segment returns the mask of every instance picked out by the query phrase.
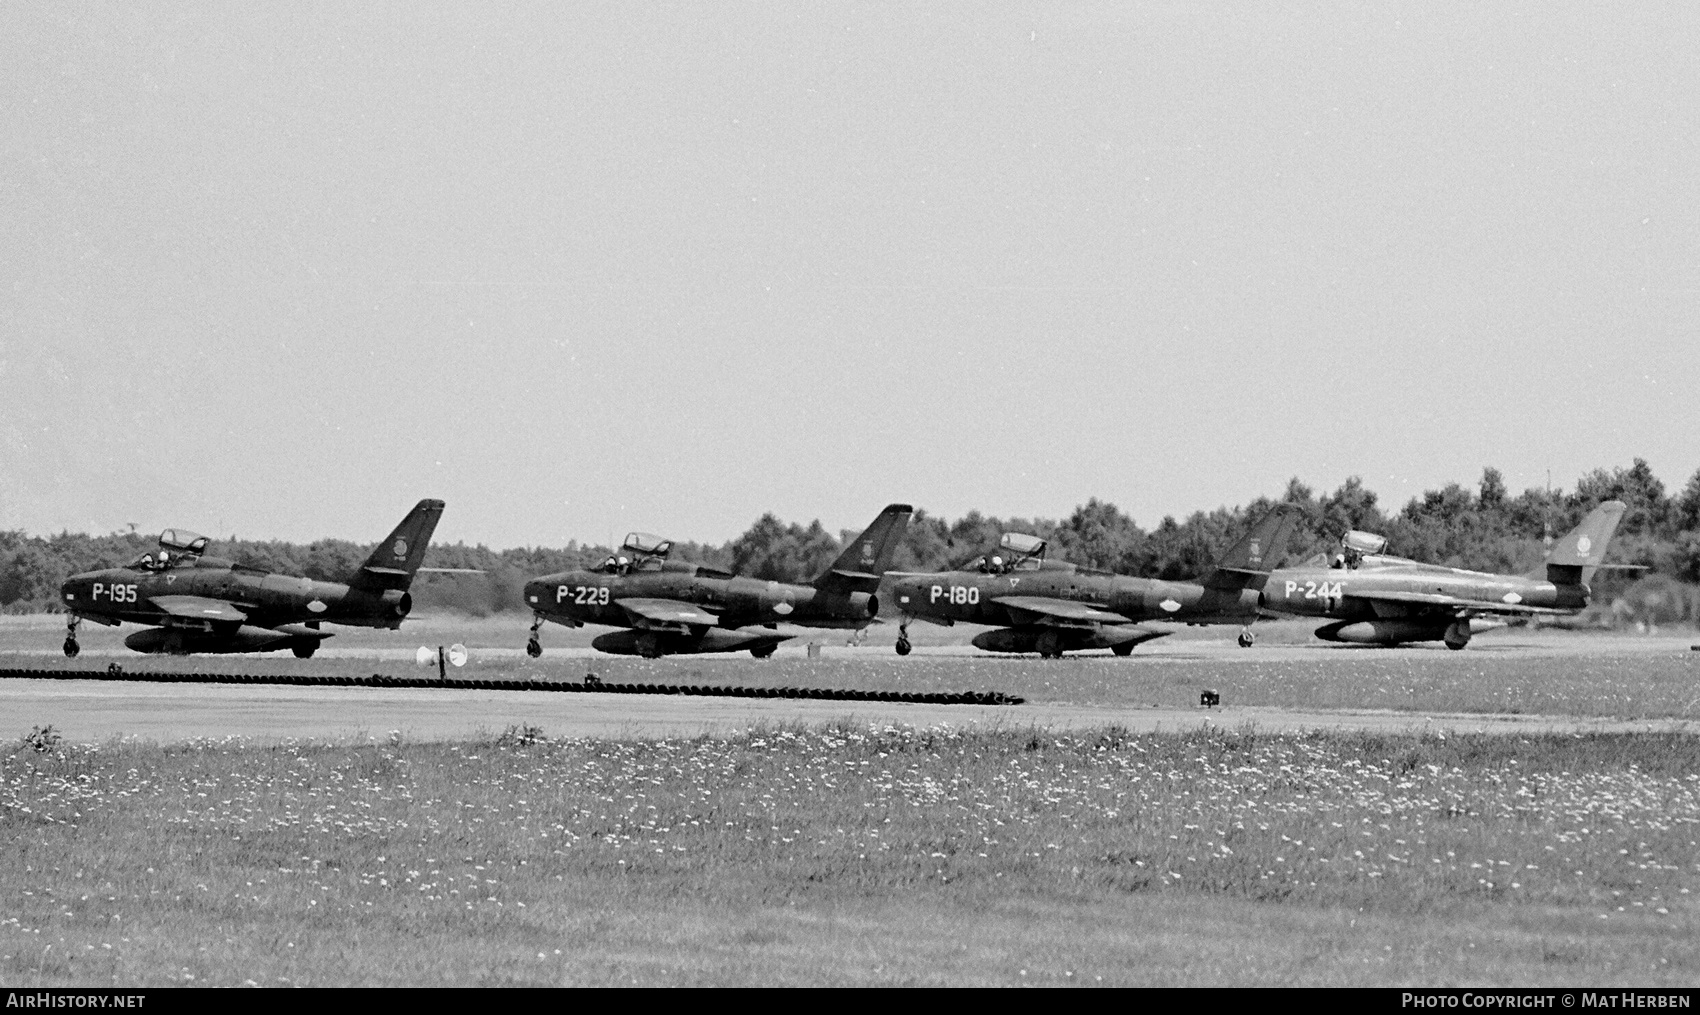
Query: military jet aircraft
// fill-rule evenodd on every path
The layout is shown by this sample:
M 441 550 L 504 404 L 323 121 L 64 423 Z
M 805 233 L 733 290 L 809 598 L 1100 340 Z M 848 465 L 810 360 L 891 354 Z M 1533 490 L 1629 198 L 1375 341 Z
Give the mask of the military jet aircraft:
M 1170 633 L 1139 625 L 1139 620 L 1166 620 L 1195 624 L 1250 624 L 1258 616 L 1258 591 L 1273 565 L 1280 562 L 1296 519 L 1289 505 L 1277 505 L 1228 551 L 1213 570 L 1189 583 L 1130 577 L 1045 558 L 1046 542 L 1028 534 L 1005 533 L 994 555 L 980 557 L 962 569 L 945 573 L 893 575 L 894 608 L 903 617 L 895 650 L 901 655 L 909 654 L 908 624 L 917 619 L 948 626 L 958 622 L 993 625 L 999 629 L 980 633 L 970 643 L 984 651 L 1012 653 L 1038 652 L 1044 658 L 1060 657 L 1066 651 L 1105 648 L 1126 657 L 1136 645 Z M 1240 645 L 1250 647 L 1254 638 L 1249 626 L 1240 632 Z
M 534 658 L 542 653 L 538 632 L 545 621 L 576 627 L 589 623 L 628 629 L 596 636 L 591 645 L 603 653 L 654 656 L 748 650 L 757 658 L 767 658 L 792 635 L 740 629 L 759 625 L 771 629 L 781 622 L 808 627 L 860 629 L 875 621 L 880 607 L 875 591 L 913 512 L 910 505 L 892 504 L 810 585 L 796 585 L 738 576 L 721 570 L 667 559 L 673 543 L 641 532 L 628 535 L 619 552 L 594 569 L 565 572 L 531 580 L 525 587 L 526 600 L 536 613 L 526 651 Z
M 1626 506 L 1622 501 L 1609 501 L 1599 504 L 1580 524 L 1555 544 L 1544 566 L 1522 576 L 1491 574 L 1420 563 L 1408 559 L 1383 555 L 1386 537 L 1355 531 L 1344 534 L 1341 552 L 1331 560 L 1321 556 L 1303 567 L 1275 571 L 1263 585 L 1263 605 L 1269 610 L 1285 614 L 1337 618 L 1314 633 L 1323 640 L 1388 646 L 1421 641 L 1442 641 L 1450 649 L 1463 650 L 1475 633 L 1504 625 L 1503 617 L 1563 616 L 1577 613 L 1589 603 L 1589 582 L 1603 558 Z
M 409 588 L 445 505 L 442 500 L 422 500 L 373 552 L 347 584 L 280 575 L 205 554 L 208 538 L 182 529 L 168 529 L 161 533 L 157 550 L 144 553 L 124 566 L 74 575 L 62 584 L 62 600 L 68 615 L 64 654 L 78 655 L 77 629 L 82 619 L 113 627 L 129 621 L 150 626 L 125 638 L 125 646 L 142 653 L 247 653 L 290 649 L 297 658 L 308 659 L 331 633 L 320 629 L 323 622 L 352 626 L 397 629 L 413 607 Z

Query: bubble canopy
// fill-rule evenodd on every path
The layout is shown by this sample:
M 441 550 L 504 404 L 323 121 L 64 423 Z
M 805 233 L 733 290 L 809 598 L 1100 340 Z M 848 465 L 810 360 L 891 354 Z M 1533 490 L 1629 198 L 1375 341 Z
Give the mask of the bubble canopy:
M 203 554 L 209 542 L 208 537 L 183 529 L 166 529 L 160 535 L 158 544 L 161 548 L 196 555 Z
M 621 549 L 644 555 L 666 556 L 673 545 L 672 541 L 652 534 L 639 532 L 632 532 L 627 535 Z
M 1004 533 L 999 542 L 999 548 L 1023 556 L 1042 555 L 1046 547 L 1046 541 L 1025 533 Z
M 1344 549 L 1366 555 L 1373 555 L 1382 553 L 1385 549 L 1387 544 L 1387 537 L 1358 530 L 1349 530 L 1342 538 L 1342 545 Z

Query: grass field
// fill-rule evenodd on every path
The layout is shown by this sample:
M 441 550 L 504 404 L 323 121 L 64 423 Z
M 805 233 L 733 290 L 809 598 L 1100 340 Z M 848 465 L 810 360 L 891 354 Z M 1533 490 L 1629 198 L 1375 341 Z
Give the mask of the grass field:
M 89 984 L 1313 984 L 1692 984 L 1699 980 L 1700 786 L 1692 737 L 1650 734 L 1528 737 L 1210 733 L 1133 736 L 1114 729 L 1067 737 L 1033 731 L 831 727 L 654 741 L 550 741 L 522 728 L 480 743 L 62 745 L 14 743 L 0 758 L 0 975 L 12 985 Z

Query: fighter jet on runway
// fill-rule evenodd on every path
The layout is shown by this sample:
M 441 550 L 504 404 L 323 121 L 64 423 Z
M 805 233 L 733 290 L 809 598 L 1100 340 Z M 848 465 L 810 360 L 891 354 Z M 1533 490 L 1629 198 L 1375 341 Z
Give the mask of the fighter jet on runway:
M 1126 657 L 1137 644 L 1163 636 L 1169 632 L 1139 625 L 1139 621 L 1164 620 L 1196 624 L 1249 624 L 1258 616 L 1258 591 L 1274 565 L 1280 562 L 1296 519 L 1292 507 L 1279 504 L 1259 520 L 1210 572 L 1190 582 L 1127 577 L 1045 558 L 1046 542 L 1030 535 L 1006 532 L 994 554 L 979 558 L 960 570 L 942 573 L 893 575 L 891 586 L 902 621 L 896 649 L 901 656 L 910 653 L 907 627 L 915 618 L 947 626 L 960 622 L 994 625 L 999 629 L 978 634 L 971 643 L 982 650 L 1014 653 L 1037 652 L 1043 657 L 1060 657 L 1065 651 L 1104 648 Z M 1240 633 L 1240 645 L 1250 647 L 1254 638 L 1248 626 Z
M 1263 605 L 1268 610 L 1294 615 L 1338 618 L 1314 632 L 1324 640 L 1389 646 L 1418 641 L 1442 641 L 1452 650 L 1463 650 L 1473 634 L 1504 625 L 1503 617 L 1572 615 L 1589 605 L 1589 581 L 1600 566 L 1626 504 L 1610 500 L 1597 506 L 1577 527 L 1556 543 L 1545 565 L 1523 576 L 1498 575 L 1437 566 L 1384 555 L 1385 536 L 1349 531 L 1342 540 L 1342 552 L 1331 562 L 1275 571 L 1263 585 Z
M 354 626 L 396 629 L 413 608 L 409 588 L 445 505 L 442 500 L 422 500 L 374 551 L 347 584 L 280 575 L 204 554 L 209 539 L 177 528 L 162 532 L 157 550 L 144 553 L 123 567 L 74 575 L 62 584 L 62 601 L 68 615 L 65 655 L 78 655 L 77 627 L 83 619 L 110 626 L 128 622 L 150 625 L 125 639 L 125 646 L 142 653 L 246 653 L 291 649 L 297 658 L 310 658 L 329 633 L 320 629 L 323 622 Z
M 737 576 L 720 570 L 667 559 L 673 543 L 641 532 L 628 535 L 619 552 L 594 569 L 566 572 L 534 579 L 525 586 L 526 601 L 536 613 L 526 651 L 534 658 L 542 653 L 538 632 L 545 621 L 576 627 L 589 623 L 628 629 L 596 636 L 591 645 L 604 653 L 648 656 L 749 650 L 755 658 L 766 658 L 793 635 L 740 629 L 757 626 L 773 629 L 780 622 L 808 627 L 861 629 L 874 621 L 880 606 L 875 592 L 913 513 L 908 504 L 890 504 L 862 535 L 851 541 L 836 561 L 810 585 L 796 585 Z

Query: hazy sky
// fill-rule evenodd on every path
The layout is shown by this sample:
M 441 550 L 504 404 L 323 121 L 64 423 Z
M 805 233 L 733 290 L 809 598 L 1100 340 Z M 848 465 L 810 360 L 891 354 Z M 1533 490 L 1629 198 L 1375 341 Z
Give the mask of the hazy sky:
M 1683 4 L 484 4 L 0 5 L 0 527 L 37 532 L 182 526 L 222 537 L 378 539 L 421 496 L 448 500 L 438 539 L 506 546 L 604 540 L 633 528 L 721 542 L 765 512 L 859 529 L 889 500 L 939 512 L 1061 517 L 1093 495 L 1117 503 L 1142 524 L 1279 492 L 1291 475 L 1327 490 L 1356 473 L 1389 505 L 1496 464 L 1515 491 L 1644 457 L 1673 490 L 1700 466 L 1700 6 Z

